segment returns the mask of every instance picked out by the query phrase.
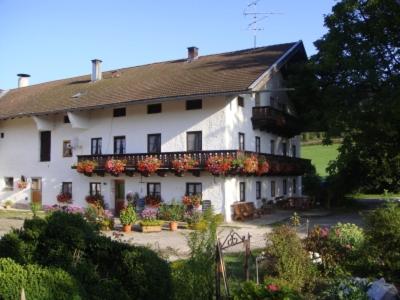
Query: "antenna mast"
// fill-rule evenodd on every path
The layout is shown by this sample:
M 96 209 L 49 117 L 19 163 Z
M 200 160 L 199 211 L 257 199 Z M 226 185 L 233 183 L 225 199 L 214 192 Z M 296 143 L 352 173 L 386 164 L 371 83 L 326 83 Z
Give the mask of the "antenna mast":
M 257 6 L 260 1 L 261 0 L 251 0 L 245 9 L 243 13 L 244 17 L 251 17 L 251 21 L 248 24 L 247 30 L 253 31 L 253 36 L 254 48 L 256 48 L 257 44 L 257 31 L 261 31 L 265 29 L 263 27 L 259 27 L 259 23 L 264 20 L 270 15 L 275 15 L 280 14 L 282 13 L 266 12 L 258 12 L 257 10 Z

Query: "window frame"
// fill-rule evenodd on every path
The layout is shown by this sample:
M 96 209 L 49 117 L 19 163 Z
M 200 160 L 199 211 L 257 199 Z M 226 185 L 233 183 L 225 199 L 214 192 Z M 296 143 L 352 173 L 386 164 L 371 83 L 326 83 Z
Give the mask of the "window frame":
M 71 123 L 68 115 L 64 115 L 63 118 L 63 123 L 66 124 L 70 124 Z
M 239 182 L 239 202 L 246 202 L 246 182 Z
M 72 197 L 72 182 L 62 182 L 61 189 L 61 193 L 69 193 Z
M 71 143 L 71 140 L 64 140 L 63 143 L 63 158 L 68 158 L 73 156 L 73 151 Z M 69 148 L 68 146 L 69 144 Z
M 298 179 L 294 178 L 292 180 L 292 192 L 293 194 L 297 194 L 297 180 Z
M 147 137 L 147 153 L 161 153 L 161 133 L 158 133 L 154 134 L 148 134 Z M 157 150 L 159 151 L 150 151 L 150 138 L 152 138 L 153 137 L 157 137 L 158 139 L 159 145 L 158 143 L 158 148 Z
M 114 141 L 113 139 L 114 143 L 113 154 L 126 154 L 126 136 L 114 136 Z M 122 152 L 120 151 L 118 152 L 116 151 L 118 147 L 117 146 L 117 142 L 118 140 L 122 140 L 124 141 L 123 146 Z
M 160 103 L 156 103 L 154 104 L 148 104 L 147 107 L 147 114 L 154 114 L 161 113 L 162 111 L 162 104 Z
M 187 182 L 186 185 L 186 195 L 198 195 L 198 194 L 202 195 L 203 190 L 202 189 L 202 183 L 200 182 Z M 195 192 L 190 192 L 190 186 L 193 186 L 193 191 Z M 200 192 L 198 192 L 198 187 L 200 187 Z
M 255 136 L 255 152 L 257 153 L 261 153 L 261 137 L 259 136 Z
M 51 160 L 51 131 L 41 131 L 39 132 L 40 140 L 40 162 L 50 162 Z M 43 139 L 45 139 L 46 137 L 47 141 Z
M 101 192 L 101 182 L 89 182 L 89 195 L 91 196 L 102 195 Z
M 238 138 L 239 148 L 238 146 L 239 151 L 245 151 L 245 133 L 241 132 L 239 132 L 238 134 Z
M 202 135 L 202 131 L 190 131 L 186 132 L 186 148 L 187 152 L 198 152 L 203 151 Z M 193 135 L 197 135 L 201 138 L 200 139 L 199 143 L 200 145 L 197 150 L 198 143 L 195 142 L 193 149 L 189 149 L 189 135 Z M 193 140 L 196 141 L 196 140 L 197 139 Z
M 283 195 L 287 195 L 287 179 L 283 179 L 282 182 L 282 191 Z
M 161 198 L 161 183 L 159 182 L 147 182 L 147 196 L 157 196 Z M 153 190 L 151 192 L 151 186 L 153 186 Z M 159 191 L 157 191 L 157 186 L 159 189 Z
M 256 181 L 256 199 L 258 199 L 256 200 L 261 199 L 261 190 L 262 188 L 261 181 Z
M 91 138 L 91 155 L 102 155 L 102 138 L 100 137 L 96 138 Z M 94 151 L 94 143 L 96 147 L 95 146 L 96 151 Z
M 271 189 L 271 197 L 276 197 L 276 183 L 273 179 L 270 183 Z
M 203 108 L 202 105 L 203 102 L 202 99 L 192 99 L 190 100 L 186 100 L 185 106 L 186 110 L 201 110 Z
M 120 107 L 118 108 L 114 108 L 113 111 L 113 118 L 124 117 L 126 116 L 126 107 Z

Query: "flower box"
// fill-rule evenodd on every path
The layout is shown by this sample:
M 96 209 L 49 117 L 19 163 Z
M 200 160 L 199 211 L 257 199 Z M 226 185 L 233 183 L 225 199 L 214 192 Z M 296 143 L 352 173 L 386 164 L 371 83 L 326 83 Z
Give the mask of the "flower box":
M 160 232 L 162 231 L 162 229 L 161 225 L 141 225 L 141 230 L 143 233 Z

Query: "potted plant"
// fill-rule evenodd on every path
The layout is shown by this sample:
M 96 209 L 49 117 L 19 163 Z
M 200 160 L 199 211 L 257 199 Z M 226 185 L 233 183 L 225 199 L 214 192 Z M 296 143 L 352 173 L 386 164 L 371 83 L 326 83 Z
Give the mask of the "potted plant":
M 9 209 L 10 209 L 13 203 L 11 200 L 6 200 L 4 203 L 4 208 Z
M 125 171 L 126 165 L 126 161 L 124 160 L 112 159 L 108 159 L 105 164 L 105 168 L 106 172 L 107 172 L 114 176 L 118 176 Z
M 187 195 L 183 196 L 182 200 L 183 204 L 189 207 L 190 208 L 199 208 L 202 202 L 202 195 L 200 194 L 195 194 L 193 195 Z
M 89 195 L 85 197 L 86 202 L 91 205 L 98 206 L 105 208 L 105 206 L 104 197 L 100 194 L 95 194 L 93 195 Z
M 61 204 L 71 204 L 72 202 L 72 195 L 69 193 L 61 192 L 61 193 L 57 195 L 57 201 Z
M 141 231 L 145 233 L 154 232 L 159 232 L 163 229 L 161 227 L 163 223 L 163 221 L 159 220 L 158 217 L 158 213 L 157 209 L 151 208 L 145 208 L 141 214 L 141 216 L 142 220 L 140 221 Z
M 183 176 L 183 173 L 189 170 L 191 170 L 198 166 L 199 164 L 200 163 L 189 156 L 188 155 L 184 155 L 184 156 L 179 158 L 172 161 L 172 167 L 174 170 L 176 175 L 179 176 Z
M 147 195 L 145 198 L 145 204 L 147 205 L 155 208 L 160 206 L 160 204 L 162 201 L 161 197 L 157 195 Z
M 137 168 L 139 172 L 146 177 L 154 173 L 161 168 L 161 162 L 158 158 L 151 156 L 149 156 L 144 159 L 139 161 L 137 165 Z
M 98 163 L 94 161 L 90 160 L 85 160 L 77 163 L 77 172 L 85 174 L 86 176 L 90 176 L 92 175 L 94 170 L 98 165 Z
M 213 176 L 225 175 L 231 170 L 232 164 L 232 158 L 215 155 L 208 157 L 206 164 L 206 170 L 210 172 Z
M 134 206 L 129 205 L 128 206 L 120 211 L 120 218 L 119 216 L 122 226 L 123 224 L 123 232 L 131 232 L 132 225 L 135 223 L 137 218 L 136 213 L 133 207 Z
M 164 220 L 169 221 L 170 221 L 169 226 L 171 231 L 176 231 L 178 227 L 178 221 L 182 220 L 183 218 L 184 210 L 184 206 L 181 204 L 177 203 L 173 200 L 168 206 L 168 204 L 164 204 L 160 206 L 159 211 L 159 217 Z

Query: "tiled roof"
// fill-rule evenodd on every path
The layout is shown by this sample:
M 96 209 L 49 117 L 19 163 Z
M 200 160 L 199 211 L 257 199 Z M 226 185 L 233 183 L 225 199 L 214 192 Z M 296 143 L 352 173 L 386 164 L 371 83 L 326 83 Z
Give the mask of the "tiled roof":
M 257 79 L 273 64 L 292 47 L 295 43 L 282 44 L 213 55 L 201 56 L 196 60 L 189 62 L 185 59 L 169 61 L 127 68 L 119 69 L 120 77 L 112 77 L 112 71 L 103 72 L 103 79 L 94 83 L 90 83 L 90 75 L 83 76 L 43 83 L 21 88 L 12 89 L 0 98 L 0 119 L 22 116 L 100 107 L 110 105 L 117 105 L 135 101 L 210 94 L 246 91 L 253 82 Z M 80 92 L 80 97 L 72 97 Z

